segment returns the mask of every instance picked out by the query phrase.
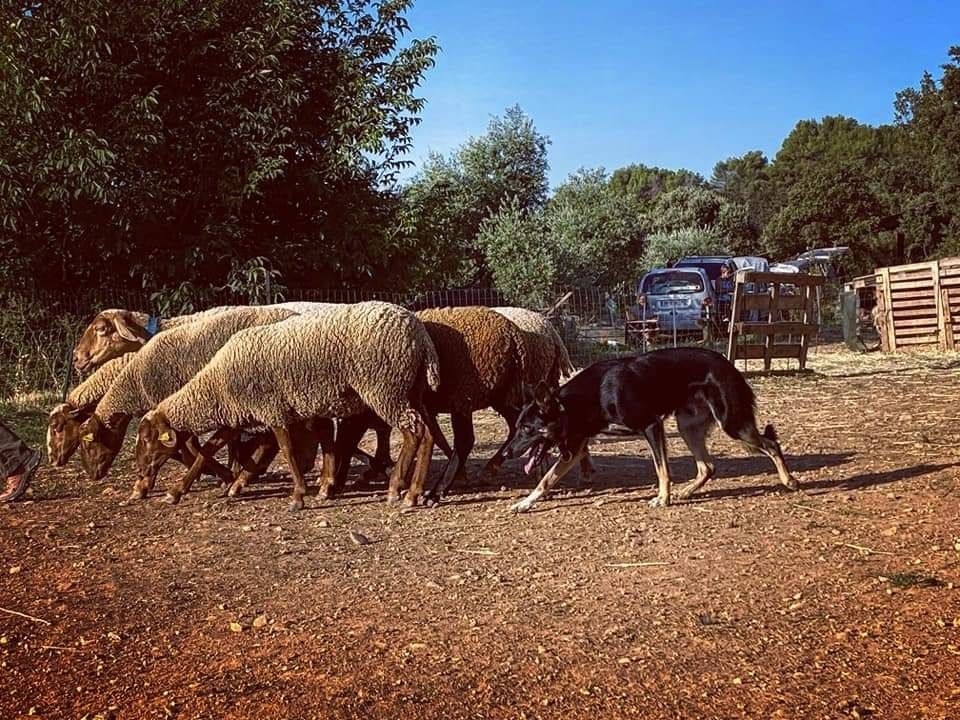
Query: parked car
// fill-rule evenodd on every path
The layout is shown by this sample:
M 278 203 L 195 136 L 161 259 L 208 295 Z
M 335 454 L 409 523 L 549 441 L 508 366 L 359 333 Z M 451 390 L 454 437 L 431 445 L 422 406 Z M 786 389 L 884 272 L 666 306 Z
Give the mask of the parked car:
M 720 277 L 721 269 L 725 264 L 732 260 L 732 256 L 720 255 L 712 256 L 687 256 L 674 263 L 673 268 L 689 267 L 702 268 L 706 273 L 709 280 L 713 283 Z
M 679 332 L 699 331 L 703 328 L 705 312 L 716 303 L 716 293 L 705 268 L 692 266 L 654 269 L 643 276 L 638 287 L 638 296 L 640 319 L 656 317 L 661 331 L 671 333 L 674 328 Z

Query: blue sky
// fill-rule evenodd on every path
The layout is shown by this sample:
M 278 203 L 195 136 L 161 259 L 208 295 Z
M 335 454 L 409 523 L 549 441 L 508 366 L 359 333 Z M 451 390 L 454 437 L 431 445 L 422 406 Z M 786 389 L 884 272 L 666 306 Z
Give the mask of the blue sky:
M 901 2 L 850 0 L 827 2 L 688 2 L 605 0 L 418 0 L 408 16 L 415 37 L 434 35 L 443 48 L 420 90 L 428 101 L 409 158 L 419 164 L 430 150 L 448 153 L 470 136 L 482 133 L 490 117 L 517 102 L 552 141 L 549 152 L 552 186 L 580 167 L 604 167 L 609 171 L 633 162 L 698 171 L 708 177 L 716 160 L 759 148 L 772 157 L 797 120 L 839 113 L 873 124 L 892 121 L 895 92 L 918 82 L 925 68 L 938 78 L 950 44 L 960 44 L 960 2 Z

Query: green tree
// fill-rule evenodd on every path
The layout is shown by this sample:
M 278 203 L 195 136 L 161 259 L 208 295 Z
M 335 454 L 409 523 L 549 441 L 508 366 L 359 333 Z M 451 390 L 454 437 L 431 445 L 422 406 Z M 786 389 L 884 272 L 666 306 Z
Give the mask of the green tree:
M 632 285 L 636 278 L 637 260 L 642 253 L 645 237 L 649 230 L 649 223 L 638 200 L 632 196 L 614 191 L 604 170 L 581 170 L 572 175 L 556 189 L 543 214 L 547 241 L 557 254 L 558 277 L 565 286 L 614 288 L 619 285 Z
M 919 252 L 940 255 L 960 255 L 960 169 L 957 162 L 960 149 L 960 45 L 948 50 L 949 61 L 942 66 L 943 73 L 938 83 L 929 72 L 923 75 L 918 87 L 905 89 L 897 94 L 895 105 L 900 140 L 894 174 L 887 187 L 901 187 L 901 191 L 894 194 L 898 212 L 898 230 L 907 246 L 917 248 Z
M 664 233 L 690 229 L 704 229 L 709 231 L 709 235 L 722 239 L 724 246 L 739 254 L 751 254 L 757 251 L 757 232 L 750 222 L 745 208 L 727 201 L 719 192 L 705 187 L 687 186 L 678 188 L 660 196 L 649 213 L 651 224 L 656 231 Z
M 524 210 L 516 197 L 501 205 L 498 211 L 484 220 L 477 238 L 477 245 L 483 251 L 495 286 L 508 295 L 512 302 L 530 307 L 544 306 L 548 301 L 557 282 L 557 255 L 549 243 L 544 242 L 544 232 L 539 212 L 530 213 Z
M 758 238 L 764 227 L 774 213 L 779 203 L 776 195 L 777 189 L 770 176 L 768 158 L 760 151 L 754 150 L 737 157 L 731 157 L 716 163 L 710 181 L 710 186 L 724 197 L 728 202 L 742 207 L 752 228 L 752 234 Z
M 686 256 L 693 255 L 725 255 L 731 252 L 722 238 L 705 228 L 688 227 L 679 229 L 655 232 L 647 238 L 645 250 L 639 262 L 639 267 L 645 270 L 661 267 L 666 267 Z
M 545 204 L 548 188 L 547 137 L 537 131 L 531 119 L 515 106 L 506 110 L 504 116 L 491 119 L 485 134 L 468 140 L 448 158 L 433 154 L 403 191 L 409 243 L 427 248 L 423 261 L 433 267 L 421 267 L 420 282 L 463 286 L 487 284 L 492 277 L 486 254 L 477 239 L 485 219 L 496 214 L 505 203 L 516 201 L 516 205 L 523 213 L 533 213 Z
M 631 196 L 645 207 L 650 207 L 660 195 L 684 187 L 701 187 L 705 185 L 703 177 L 696 173 L 684 169 L 672 170 L 639 164 L 629 165 L 614 171 L 610 178 L 611 189 L 617 193 Z
M 368 282 L 375 276 L 403 280 L 397 272 L 385 273 L 402 244 L 391 233 L 393 201 L 386 189 L 404 165 L 412 128 L 424 103 L 414 92 L 438 49 L 432 40 L 402 40 L 410 31 L 404 15 L 410 0 L 213 0 L 205 3 L 159 0 L 113 4 L 95 0 L 9 3 L 0 35 L 0 233 L 0 268 L 38 274 L 41 284 L 100 283 L 108 276 L 111 285 L 173 286 L 188 281 L 221 285 L 233 262 L 266 255 L 291 286 Z

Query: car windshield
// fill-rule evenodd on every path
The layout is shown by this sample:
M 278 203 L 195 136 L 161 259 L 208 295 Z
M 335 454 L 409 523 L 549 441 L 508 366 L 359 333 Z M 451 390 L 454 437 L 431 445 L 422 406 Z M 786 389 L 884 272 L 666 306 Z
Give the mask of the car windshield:
M 688 294 L 702 292 L 704 288 L 702 277 L 698 273 L 679 271 L 671 271 L 647 276 L 642 283 L 641 292 L 653 295 L 680 294 Z
M 676 267 L 695 267 L 703 269 L 706 273 L 709 279 L 713 281 L 719 278 L 721 270 L 726 262 L 725 260 L 709 261 L 710 260 L 696 261 L 680 261 Z

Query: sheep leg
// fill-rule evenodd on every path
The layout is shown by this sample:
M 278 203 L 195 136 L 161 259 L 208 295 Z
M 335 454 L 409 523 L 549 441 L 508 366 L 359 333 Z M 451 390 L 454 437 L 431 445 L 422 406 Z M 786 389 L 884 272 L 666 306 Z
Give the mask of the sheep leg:
M 396 503 L 400 498 L 400 492 L 409 472 L 422 437 L 422 432 L 415 433 L 403 428 L 402 432 L 403 442 L 400 454 L 391 474 L 388 489 L 387 502 Z
M 391 427 L 377 417 L 373 424 L 376 435 L 376 451 L 368 469 L 362 474 L 362 478 L 366 483 L 386 479 L 386 472 L 393 462 L 390 453 Z
M 249 482 L 265 472 L 279 451 L 279 447 L 273 435 L 261 435 L 259 440 L 259 444 L 246 460 L 241 460 L 242 469 L 237 475 L 228 492 L 228 497 L 234 497 L 240 494 L 248 486 Z
M 233 473 L 225 466 L 212 457 L 204 457 L 202 472 L 219 478 L 221 486 L 229 486 L 233 479 Z M 187 441 L 180 461 L 189 469 L 201 453 L 198 438 L 191 436 Z
M 289 428 L 285 426 L 276 426 L 272 428 L 277 439 L 278 445 L 283 452 L 293 475 L 294 485 L 293 496 L 289 507 L 290 511 L 298 511 L 304 508 L 304 497 L 306 493 L 306 486 L 304 477 L 297 462 L 297 458 Z
M 404 505 L 408 507 L 414 507 L 418 505 L 422 497 L 426 478 L 429 472 L 434 445 L 434 441 L 429 429 L 421 426 L 413 465 L 411 469 L 412 475 L 409 489 L 404 498 Z
M 466 478 L 466 460 L 475 445 L 475 435 L 472 420 L 472 413 L 451 413 L 451 422 L 454 438 L 454 457 L 450 458 L 442 478 L 431 487 L 431 495 L 435 495 L 437 500 L 441 500 L 455 483 L 465 484 Z
M 489 459 L 482 471 L 484 475 L 495 475 L 498 471 L 504 460 L 504 454 L 506 449 L 513 440 L 516 430 L 516 426 L 519 415 L 518 411 L 512 407 L 504 406 L 498 407 L 494 405 L 494 408 L 506 421 L 508 425 L 508 434 L 506 439 L 497 451 L 494 456 Z
M 345 485 L 349 470 L 351 459 L 361 438 L 368 428 L 368 417 L 363 415 L 342 419 L 339 424 L 334 445 L 335 468 L 334 475 L 334 486 L 339 489 Z
M 180 480 L 178 484 L 169 490 L 163 499 L 164 503 L 177 504 L 183 495 L 187 492 L 194 481 L 200 474 L 207 460 L 211 459 L 229 440 L 236 436 L 237 431 L 226 428 L 219 428 L 203 447 L 196 448 L 195 460 L 189 470 Z
M 313 421 L 313 430 L 314 438 L 318 442 L 323 454 L 321 474 L 318 495 L 318 499 L 326 499 L 332 495 L 336 488 L 336 482 L 335 471 L 337 460 L 335 449 L 334 428 L 333 420 L 327 418 L 319 418 Z

